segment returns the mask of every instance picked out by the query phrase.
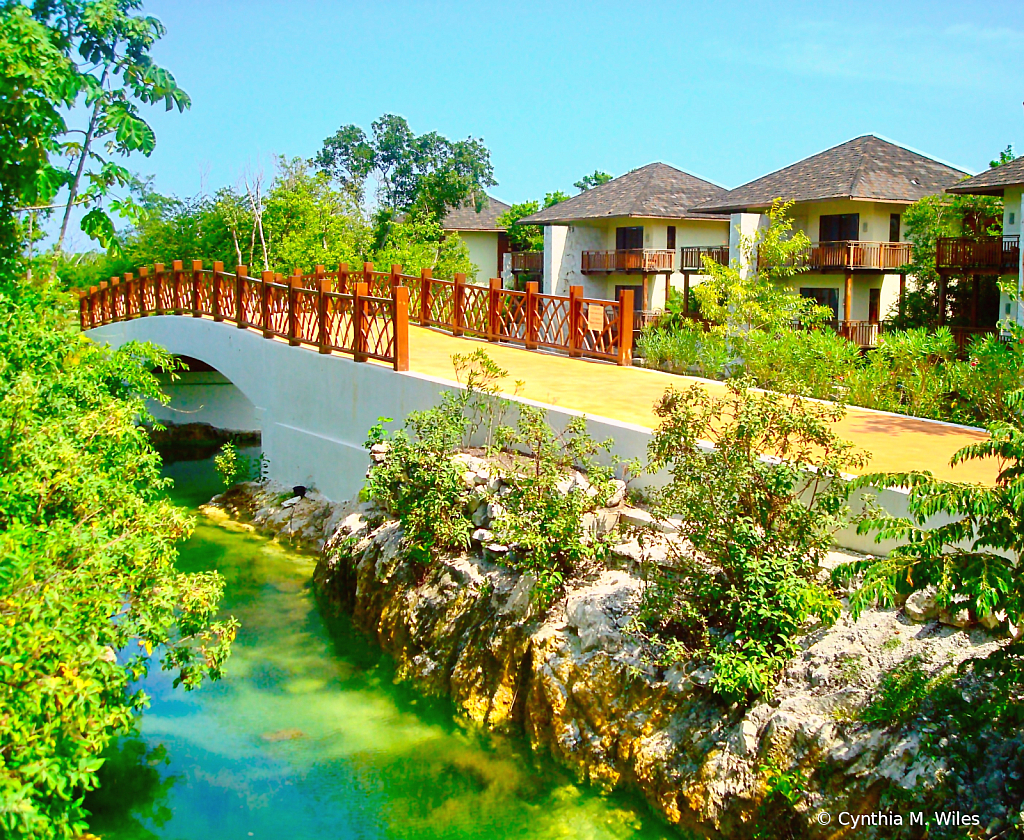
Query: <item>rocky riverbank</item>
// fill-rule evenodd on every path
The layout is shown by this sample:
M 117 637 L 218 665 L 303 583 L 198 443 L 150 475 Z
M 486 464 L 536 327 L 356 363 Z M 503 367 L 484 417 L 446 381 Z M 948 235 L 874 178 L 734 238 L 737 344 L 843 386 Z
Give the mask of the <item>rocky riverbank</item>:
M 618 546 L 615 566 L 570 583 L 565 595 L 541 615 L 529 598 L 531 580 L 496 564 L 485 527 L 476 532 L 472 551 L 446 557 L 419 575 L 405 559 L 400 524 L 366 503 L 335 504 L 312 493 L 303 498 L 273 484 L 245 484 L 214 500 L 205 510 L 320 549 L 315 582 L 325 602 L 345 611 L 397 661 L 399 679 L 411 681 L 425 693 L 450 696 L 468 718 L 484 726 L 524 733 L 534 748 L 549 751 L 581 777 L 604 787 L 634 787 L 671 823 L 704 837 L 843 837 L 851 830 L 840 825 L 840 813 L 890 815 L 855 829 L 864 837 L 923 836 L 909 821 L 911 812 L 948 807 L 976 814 L 982 828 L 999 829 L 1019 786 L 1021 736 L 1000 737 L 996 761 L 965 769 L 944 758 L 937 727 L 918 717 L 907 723 L 863 722 L 861 711 L 877 698 L 885 675 L 902 664 L 935 674 L 994 651 L 1000 642 L 981 628 L 961 629 L 939 621 L 918 598 L 909 609 L 869 610 L 856 620 L 846 611 L 834 626 L 807 634 L 769 701 L 727 708 L 706 688 L 711 672 L 701 667 L 656 668 L 643 659 L 640 643 L 627 630 L 644 584 L 635 572 L 636 543 Z

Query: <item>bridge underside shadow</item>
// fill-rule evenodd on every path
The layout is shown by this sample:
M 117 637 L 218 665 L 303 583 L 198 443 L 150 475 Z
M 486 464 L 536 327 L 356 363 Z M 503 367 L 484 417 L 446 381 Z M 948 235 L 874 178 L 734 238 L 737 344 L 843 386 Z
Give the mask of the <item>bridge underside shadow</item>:
M 176 357 L 186 366 L 174 374 L 158 371 L 157 375 L 163 391 L 170 399 L 165 405 L 152 400 L 148 407 L 155 419 L 165 425 L 178 425 L 205 424 L 224 431 L 246 433 L 261 433 L 260 422 L 255 405 L 233 382 L 210 363 L 193 357 L 184 355 Z

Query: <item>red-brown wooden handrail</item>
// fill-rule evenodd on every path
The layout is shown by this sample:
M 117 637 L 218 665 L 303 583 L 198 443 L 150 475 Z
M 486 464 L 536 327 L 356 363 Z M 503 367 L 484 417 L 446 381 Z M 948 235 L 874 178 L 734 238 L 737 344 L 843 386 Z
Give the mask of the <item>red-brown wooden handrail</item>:
M 355 270 L 343 263 L 332 273 L 319 266 L 310 274 L 295 272 L 287 278 L 265 271 L 259 279 L 250 277 L 246 266 L 239 266 L 230 274 L 217 262 L 211 271 L 196 260 L 187 275 L 181 261 L 174 261 L 169 278 L 162 264 L 138 272 L 138 278 L 113 279 L 80 294 L 80 319 L 83 330 L 131 317 L 172 313 L 200 317 L 207 316 L 298 345 L 314 346 L 320 353 L 342 352 L 360 361 L 369 358 L 392 363 L 397 370 L 408 370 L 408 325 L 410 318 L 419 325 L 486 340 L 563 351 L 572 355 L 630 364 L 633 341 L 632 291 L 627 291 L 616 301 L 583 298 L 581 287 L 572 287 L 569 297 L 541 294 L 536 283 L 527 284 L 526 293 L 502 289 L 500 280 L 492 279 L 487 287 L 467 283 L 462 274 L 450 281 L 434 279 L 429 268 L 415 276 L 402 274 L 402 266 L 392 265 L 387 272 L 376 271 L 370 262 Z

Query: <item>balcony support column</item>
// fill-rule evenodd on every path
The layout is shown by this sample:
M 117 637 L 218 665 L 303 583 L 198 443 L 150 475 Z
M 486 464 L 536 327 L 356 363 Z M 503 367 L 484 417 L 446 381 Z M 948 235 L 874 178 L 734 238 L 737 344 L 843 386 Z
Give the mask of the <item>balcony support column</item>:
M 853 272 L 848 270 L 845 275 L 844 311 L 844 320 L 848 322 L 852 320 L 852 306 L 853 284 Z
M 648 308 L 648 276 L 645 272 L 642 276 L 642 302 L 641 309 L 646 312 Z
M 900 273 L 899 278 L 898 314 L 901 319 L 904 315 L 905 311 L 906 281 L 906 273 Z
M 684 277 L 683 298 L 683 314 L 688 316 L 689 312 L 690 277 L 690 275 L 687 271 L 683 276 Z
M 947 279 L 945 274 L 939 274 L 938 287 L 939 296 L 938 305 L 938 325 L 941 326 L 945 324 L 946 318 L 947 290 Z

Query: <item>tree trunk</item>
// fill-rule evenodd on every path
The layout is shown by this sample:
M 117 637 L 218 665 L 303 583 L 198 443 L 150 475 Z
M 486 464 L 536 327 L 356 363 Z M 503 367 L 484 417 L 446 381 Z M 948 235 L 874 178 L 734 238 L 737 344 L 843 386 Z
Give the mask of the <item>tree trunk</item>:
M 102 96 L 95 104 L 83 144 L 74 179 L 70 187 L 69 199 L 65 211 L 59 236 L 55 248 L 51 271 L 51 275 L 55 274 L 57 262 L 61 253 L 72 211 L 78 191 L 92 142 L 94 138 L 100 113 L 100 108 L 103 102 Z M 107 73 L 105 69 L 100 80 L 101 91 L 105 82 Z

